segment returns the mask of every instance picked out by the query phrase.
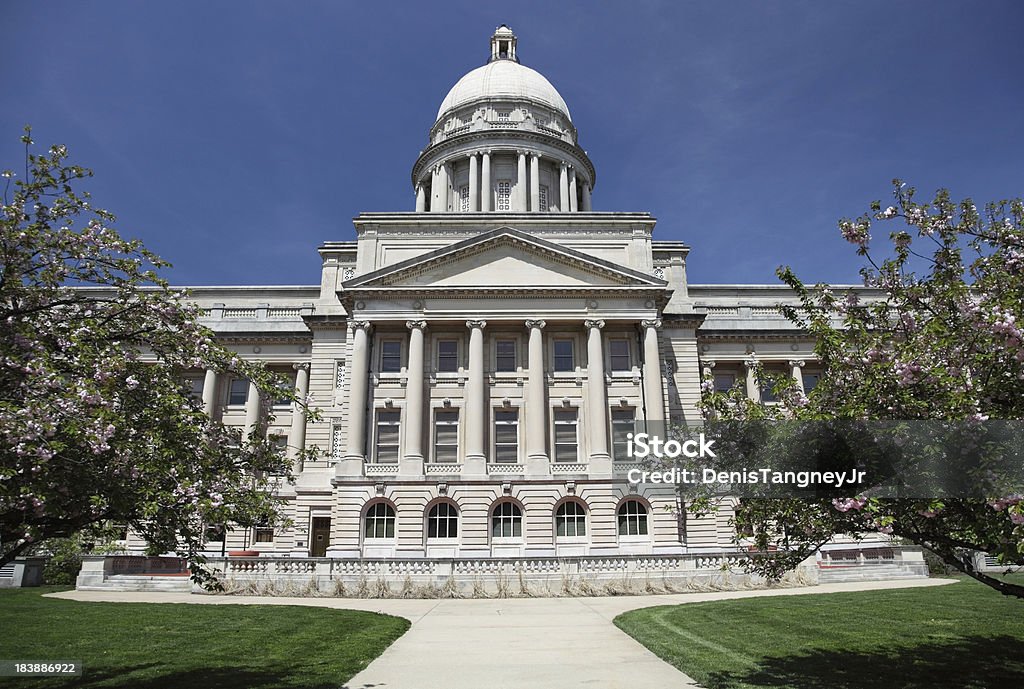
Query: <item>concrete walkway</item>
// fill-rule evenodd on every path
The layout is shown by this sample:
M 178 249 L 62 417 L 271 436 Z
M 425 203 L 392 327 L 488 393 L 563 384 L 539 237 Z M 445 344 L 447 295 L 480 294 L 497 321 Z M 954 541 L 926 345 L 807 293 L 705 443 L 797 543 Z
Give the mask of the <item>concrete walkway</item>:
M 668 595 L 578 598 L 391 600 L 210 596 L 169 593 L 70 591 L 51 596 L 82 601 L 218 604 L 298 605 L 373 611 L 404 617 L 412 621 L 411 629 L 347 684 L 344 689 L 521 689 L 588 687 L 604 689 L 680 689 L 697 687 L 693 680 L 661 660 L 611 623 L 622 612 L 651 606 L 754 597 L 819 594 L 942 585 L 955 580 L 917 579 L 833 584 L 802 588 Z

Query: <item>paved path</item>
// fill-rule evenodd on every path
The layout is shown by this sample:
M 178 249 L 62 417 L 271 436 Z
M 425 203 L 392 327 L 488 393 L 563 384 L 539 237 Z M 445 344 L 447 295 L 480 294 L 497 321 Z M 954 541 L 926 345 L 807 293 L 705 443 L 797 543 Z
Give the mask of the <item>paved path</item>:
M 84 601 L 297 605 L 365 610 L 406 617 L 413 623 L 410 630 L 347 684 L 344 689 L 552 689 L 587 687 L 606 689 L 681 689 L 698 687 L 691 679 L 661 660 L 612 624 L 614 617 L 629 610 L 659 605 L 765 596 L 801 595 L 941 585 L 955 580 L 917 579 L 833 584 L 802 588 L 646 596 L 464 600 L 376 600 L 321 598 L 281 598 L 208 596 L 173 593 L 70 591 L 51 596 Z

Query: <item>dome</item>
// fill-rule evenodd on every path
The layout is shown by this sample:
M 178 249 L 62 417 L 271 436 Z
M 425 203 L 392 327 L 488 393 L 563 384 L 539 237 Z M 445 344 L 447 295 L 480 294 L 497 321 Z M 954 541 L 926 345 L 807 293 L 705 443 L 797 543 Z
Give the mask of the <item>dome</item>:
M 538 72 L 515 61 L 506 59 L 493 61 L 466 74 L 454 85 L 442 102 L 437 115 L 439 121 L 446 112 L 482 99 L 502 99 L 535 101 L 548 106 L 560 112 L 571 121 L 571 117 L 566 103 L 558 92 L 545 77 Z

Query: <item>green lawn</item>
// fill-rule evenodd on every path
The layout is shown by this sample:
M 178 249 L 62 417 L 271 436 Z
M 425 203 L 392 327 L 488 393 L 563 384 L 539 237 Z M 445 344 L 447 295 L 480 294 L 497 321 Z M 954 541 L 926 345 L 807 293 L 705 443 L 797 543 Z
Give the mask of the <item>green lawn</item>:
M 15 680 L 0 677 L 0 687 L 119 687 L 127 689 L 173 689 L 190 687 L 302 689 L 337 688 L 367 665 L 410 627 L 405 619 L 365 612 L 294 606 L 91 603 L 43 598 L 44 589 L 0 589 L 0 660 L 83 660 L 86 675 L 77 679 L 36 678 Z
M 917 688 L 969 689 L 1020 687 L 1024 684 L 1024 600 L 1010 599 L 972 580 L 939 587 L 841 594 L 785 596 L 655 607 L 625 613 L 615 620 L 616 624 L 659 656 L 710 689 L 761 687 L 806 689 Z

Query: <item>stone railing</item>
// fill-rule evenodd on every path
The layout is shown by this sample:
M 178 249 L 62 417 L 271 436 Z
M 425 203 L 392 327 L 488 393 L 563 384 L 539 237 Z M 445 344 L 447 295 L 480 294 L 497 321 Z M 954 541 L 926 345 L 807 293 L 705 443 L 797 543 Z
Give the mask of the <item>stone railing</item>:
M 228 591 L 254 593 L 285 593 L 302 589 L 345 595 L 367 595 L 366 586 L 382 597 L 402 590 L 407 597 L 421 595 L 435 596 L 440 588 L 463 595 L 510 595 L 512 588 L 524 595 L 559 595 L 593 591 L 595 586 L 612 593 L 670 590 L 694 586 L 746 586 L 764 584 L 759 578 L 744 571 L 742 565 L 750 553 L 725 549 L 711 552 L 664 554 L 490 557 L 485 554 L 475 556 L 400 558 L 316 558 L 273 556 L 211 557 L 206 562 Z M 829 551 L 827 562 L 854 561 L 862 564 L 833 568 L 812 557 L 798 568 L 797 579 L 804 585 L 821 581 L 928 576 L 919 548 L 901 546 L 864 548 L 854 545 Z M 137 569 L 144 558 L 127 556 L 86 556 L 78 583 L 80 587 L 125 586 L 130 577 L 117 576 Z M 853 558 L 839 557 L 843 549 L 854 553 Z

